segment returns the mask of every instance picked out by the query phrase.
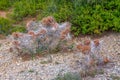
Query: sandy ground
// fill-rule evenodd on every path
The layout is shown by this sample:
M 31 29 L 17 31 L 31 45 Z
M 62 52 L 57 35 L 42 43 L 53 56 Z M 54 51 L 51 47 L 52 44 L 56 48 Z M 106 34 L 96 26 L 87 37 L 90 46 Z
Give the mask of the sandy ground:
M 9 50 L 12 45 L 11 41 L 7 39 L 3 40 L 0 40 L 0 80 L 50 80 L 54 78 L 59 74 L 63 74 L 67 72 L 78 72 L 82 69 L 81 65 L 79 61 L 81 61 L 83 54 L 80 52 L 75 52 L 77 51 L 71 52 L 66 52 L 64 53 L 60 52 L 56 54 L 51 54 L 40 57 L 32 60 L 32 59 L 27 60 L 23 60 L 20 56 L 17 56 L 17 52 L 10 52 Z M 106 33 L 98 39 L 103 40 L 103 47 L 106 51 L 106 54 L 104 55 L 108 55 L 111 59 L 111 62 L 104 66 L 102 66 L 102 69 L 104 69 L 104 73 L 102 74 L 98 74 L 94 77 L 93 78 L 88 76 L 88 77 L 82 79 L 85 80 L 115 80 L 113 76 L 119 76 L 119 79 L 116 80 L 120 80 L 120 33 L 115 33 L 111 32 L 113 33 Z M 80 42 L 87 38 L 90 39 L 94 39 L 93 37 L 89 36 L 80 36 L 80 37 L 73 39 L 76 41 L 80 41 Z

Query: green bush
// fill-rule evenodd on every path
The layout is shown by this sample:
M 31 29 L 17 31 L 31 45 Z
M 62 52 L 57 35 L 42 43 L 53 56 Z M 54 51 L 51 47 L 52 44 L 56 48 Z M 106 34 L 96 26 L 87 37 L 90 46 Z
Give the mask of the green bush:
M 0 10 L 8 10 L 8 7 L 9 9 L 12 5 L 14 3 L 19 0 L 0 0 Z
M 73 24 L 72 30 L 72 32 L 73 30 L 75 35 L 79 35 L 80 33 L 85 34 L 91 34 L 96 33 L 94 34 L 99 34 L 107 30 L 115 30 L 119 32 L 120 32 L 119 19 L 118 15 L 120 12 L 118 12 L 120 6 L 118 6 L 119 1 L 118 0 L 114 1 L 116 0 L 110 1 L 112 0 L 106 0 L 110 2 L 103 1 L 101 0 L 101 3 L 92 4 L 92 5 L 88 3 L 88 5 L 86 2 L 86 6 L 78 7 L 75 8 L 80 11 L 75 11 L 75 16 L 71 19 Z M 97 0 L 95 1 L 98 2 Z M 116 5 L 115 3 L 116 1 Z M 114 7 L 111 7 L 112 6 Z
M 12 32 L 26 32 L 26 28 L 24 26 L 16 25 L 18 26 L 14 26 L 11 31 Z
M 6 10 L 10 5 L 9 0 L 0 0 L 0 10 Z
M 115 31 L 120 32 L 120 24 L 119 26 L 120 18 L 119 20 L 120 12 L 120 0 L 11 0 L 5 0 L 7 1 L 1 0 L 0 3 L 1 4 L 0 6 L 4 8 L 4 7 L 9 6 L 7 7 L 11 6 L 11 2 L 13 2 L 13 11 L 12 15 L 13 19 L 19 21 L 19 20 L 23 20 L 25 16 L 26 17 L 31 16 L 35 17 L 38 14 L 37 19 L 40 20 L 44 17 L 49 16 L 53 16 L 58 21 L 56 22 L 61 22 L 68 21 L 72 23 L 72 27 L 71 29 L 73 33 L 77 36 L 82 33 L 83 34 L 100 34 L 105 31 L 110 30 L 111 30 Z M 10 3 L 7 5 L 8 1 Z M 4 3 L 5 5 L 2 4 Z
M 15 18 L 13 19 L 20 20 L 21 20 L 25 17 L 29 15 L 34 15 L 36 10 L 35 8 L 37 7 L 34 5 L 34 1 L 30 1 L 26 0 L 23 1 L 23 0 L 16 2 L 14 5 L 13 15 L 11 15 Z
M 11 33 L 12 26 L 10 21 L 8 19 L 0 18 L 0 34 L 2 34 L 6 35 L 10 33 Z
M 71 29 L 73 33 L 77 36 L 81 33 L 84 34 L 100 34 L 105 31 L 110 30 L 112 30 L 120 32 L 120 30 L 119 21 L 120 21 L 119 17 L 120 11 L 119 13 L 120 7 L 120 1 L 118 0 L 105 0 L 107 1 L 99 0 L 69 0 L 70 1 L 64 0 L 59 1 L 61 2 L 54 1 L 54 5 L 53 2 L 51 5 L 50 3 L 47 5 L 52 7 L 47 7 L 47 9 L 43 9 L 43 14 L 38 16 L 39 18 L 40 16 L 39 20 L 40 19 L 43 17 L 50 15 L 54 16 L 55 18 L 58 22 L 65 21 L 70 21 L 72 23 L 72 27 Z
M 13 32 L 17 32 L 15 31 L 20 32 L 24 32 L 25 30 L 25 28 L 24 27 L 12 26 L 12 21 L 8 20 L 9 19 L 1 18 L 0 16 L 0 34 L 7 35 L 12 33 Z
M 82 80 L 82 79 L 79 74 L 66 73 L 66 74 L 63 75 L 65 76 L 59 76 L 59 75 L 54 79 L 52 80 Z
M 44 0 L 21 0 L 19 1 L 18 1 L 15 3 L 14 4 L 12 16 L 13 18 L 14 19 L 18 21 L 25 19 L 23 18 L 29 16 L 34 16 L 39 13 L 42 13 L 40 12 L 44 9 L 42 8 L 46 9 L 47 2 L 46 4 Z

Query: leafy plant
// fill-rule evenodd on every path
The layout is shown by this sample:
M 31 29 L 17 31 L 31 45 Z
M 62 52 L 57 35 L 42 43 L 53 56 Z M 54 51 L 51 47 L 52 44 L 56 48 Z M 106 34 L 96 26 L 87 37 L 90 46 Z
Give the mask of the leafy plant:
M 29 70 L 27 71 L 31 73 L 35 72 L 33 69 L 31 69 Z
M 7 35 L 11 33 L 12 33 L 13 26 L 12 25 L 10 20 L 4 18 L 0 18 L 0 34 Z
M 104 74 L 104 70 L 100 69 L 101 70 L 93 69 L 88 69 L 90 70 L 85 70 L 80 72 L 81 77 L 87 77 L 88 76 L 95 77 L 95 75 L 102 74 Z
M 16 31 L 19 32 L 24 32 L 25 30 L 25 28 L 24 27 L 12 26 L 12 21 L 8 20 L 9 19 L 1 18 L 0 16 L 0 34 L 6 35 L 11 34 L 11 33 Z
M 111 75 L 110 77 L 114 80 L 120 80 L 120 77 L 119 76 Z
M 19 1 L 17 0 L 0 0 L 0 10 L 8 10 L 8 8 L 10 8 L 14 2 Z
M 66 73 L 62 76 L 59 76 L 59 75 L 54 79 L 52 80 L 82 80 L 81 76 L 79 74 L 75 73 L 76 74 L 70 73 Z
M 16 27 L 15 25 L 11 31 L 14 32 L 26 32 L 26 28 L 24 26 L 16 25 Z

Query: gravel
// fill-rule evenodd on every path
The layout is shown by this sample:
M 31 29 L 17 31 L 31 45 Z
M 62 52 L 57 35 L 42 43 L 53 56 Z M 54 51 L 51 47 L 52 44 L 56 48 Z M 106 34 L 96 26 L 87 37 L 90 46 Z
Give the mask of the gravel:
M 0 40 L 0 80 L 50 80 L 54 78 L 59 74 L 59 75 L 63 75 L 64 73 L 71 72 L 79 72 L 82 68 L 81 63 L 83 54 L 80 53 L 82 52 L 66 52 L 64 53 L 60 52 L 56 54 L 52 54 L 36 59 L 25 61 L 22 60 L 21 57 L 17 56 L 15 52 L 14 53 L 9 51 L 9 49 L 12 45 L 13 46 L 9 40 L 7 39 L 5 40 Z M 100 40 L 103 40 L 103 48 L 105 49 L 106 53 L 105 55 L 107 55 L 110 57 L 111 61 L 112 62 L 107 64 L 107 65 L 101 67 L 104 69 L 104 74 L 97 74 L 94 78 L 87 76 L 89 77 L 84 78 L 84 80 L 114 80 L 111 76 L 111 75 L 120 77 L 120 33 L 108 33 L 101 37 L 100 36 Z M 88 37 L 84 37 L 76 38 L 75 40 L 79 41 L 83 40 L 87 38 L 92 38 L 87 36 Z

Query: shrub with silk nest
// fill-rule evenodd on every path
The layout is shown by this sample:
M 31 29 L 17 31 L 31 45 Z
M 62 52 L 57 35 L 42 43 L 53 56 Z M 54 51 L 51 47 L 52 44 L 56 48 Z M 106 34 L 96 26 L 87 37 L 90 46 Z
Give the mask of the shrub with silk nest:
M 103 40 L 96 39 L 94 40 L 85 40 L 83 44 L 82 43 L 78 43 L 76 46 L 77 50 L 81 51 L 82 54 L 83 52 L 83 58 L 82 62 L 84 65 L 83 66 L 83 70 L 87 71 L 85 70 L 91 70 L 93 67 L 93 69 L 97 67 L 98 66 L 102 66 L 110 62 L 110 58 L 106 51 L 103 47 L 102 44 L 103 46 Z
M 53 17 L 49 16 L 42 19 L 43 20 L 36 22 L 38 21 L 32 21 L 28 22 L 26 26 L 27 30 L 27 33 L 21 33 L 15 32 L 12 34 L 12 38 L 14 46 L 13 48 L 17 49 L 19 51 L 17 52 L 23 53 L 27 53 L 31 54 L 32 52 L 32 54 L 39 53 L 45 51 L 49 52 L 54 51 L 57 49 L 61 49 L 68 45 L 64 45 L 71 39 L 70 32 L 71 24 L 68 22 L 64 22 L 66 23 L 59 24 L 55 21 Z

